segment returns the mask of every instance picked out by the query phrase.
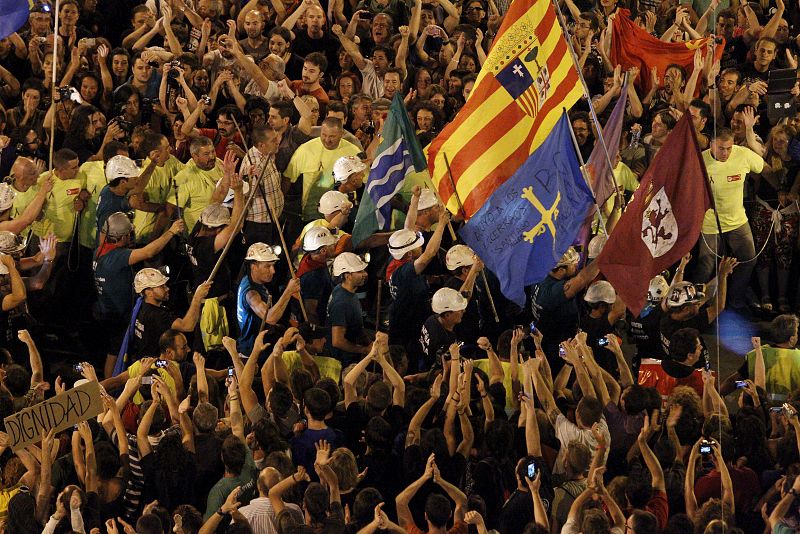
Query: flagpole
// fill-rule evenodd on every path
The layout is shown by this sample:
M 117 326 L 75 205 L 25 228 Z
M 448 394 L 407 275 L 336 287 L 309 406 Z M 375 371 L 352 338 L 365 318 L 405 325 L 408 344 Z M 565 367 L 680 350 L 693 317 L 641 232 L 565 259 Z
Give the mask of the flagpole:
M 48 171 L 53 171 L 53 162 L 55 131 L 56 123 L 58 119 L 58 111 L 55 102 L 55 96 L 57 89 L 58 82 L 56 78 L 57 76 L 58 54 L 59 26 L 59 14 L 60 0 L 56 0 L 55 5 L 55 15 L 53 49 L 52 74 L 51 85 L 51 105 L 53 108 L 53 115 L 50 130 L 50 139 L 49 156 Z
M 290 256 L 290 250 L 287 246 L 281 227 L 272 206 L 269 201 L 268 196 L 270 195 L 264 194 L 264 200 L 270 215 L 270 217 L 278 232 L 288 266 L 290 277 L 295 278 L 295 271 Z M 242 212 L 237 229 L 243 224 L 245 215 L 249 210 L 253 199 L 255 195 L 255 188 L 261 186 L 260 179 L 257 179 L 252 189 L 250 197 Z M 249 153 L 249 147 L 236 119 L 232 118 L 235 126 L 239 134 L 245 149 L 245 155 L 252 165 L 252 160 Z M 308 317 L 301 294 L 298 302 L 305 322 L 308 322 Z M 266 170 L 266 165 L 262 173 L 262 178 Z M 233 241 L 233 236 L 231 236 L 229 243 Z
M 466 222 L 467 216 L 456 187 L 447 155 L 443 152 L 444 159 L 448 176 L 459 208 Z M 481 270 L 481 274 L 484 285 L 492 311 L 495 324 L 500 322 L 494 301 L 485 271 Z
M 585 181 L 591 192 L 595 207 L 599 216 L 599 220 L 605 234 L 608 236 L 608 232 L 599 206 L 590 180 L 586 172 L 582 155 L 580 151 L 579 146 L 570 121 L 567 121 L 569 127 L 569 131 L 580 163 L 580 169 Z M 568 114 L 566 108 L 562 108 L 564 114 Z
M 585 98 L 589 107 L 590 115 L 596 127 L 598 133 L 597 137 L 600 142 L 610 172 L 616 195 L 621 196 L 617 182 L 613 171 L 615 166 L 611 163 L 610 156 L 603 135 L 603 130 L 596 113 L 591 98 L 588 87 L 579 64 L 577 53 L 575 51 L 564 21 L 564 16 L 559 4 L 558 0 L 553 0 L 560 26 L 572 58 L 574 66 L 582 85 Z M 619 203 L 622 207 L 622 198 Z M 595 205 L 598 201 L 595 197 Z M 605 231 L 605 224 L 603 226 Z

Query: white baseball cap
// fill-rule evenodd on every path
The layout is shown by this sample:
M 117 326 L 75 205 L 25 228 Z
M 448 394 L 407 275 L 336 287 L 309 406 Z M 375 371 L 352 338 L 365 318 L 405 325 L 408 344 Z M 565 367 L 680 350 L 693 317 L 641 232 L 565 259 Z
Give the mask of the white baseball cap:
M 468 301 L 461 293 L 454 289 L 445 287 L 437 290 L 432 299 L 432 309 L 434 313 L 441 314 L 446 312 L 463 310 L 468 306 Z
M 141 174 L 141 170 L 131 158 L 123 155 L 116 155 L 109 160 L 105 168 L 106 179 L 110 182 L 119 178 L 130 178 L 137 177 Z
M 449 249 L 446 255 L 445 261 L 447 269 L 452 271 L 458 268 L 474 265 L 474 251 L 466 245 L 458 244 Z
M 333 191 L 328 191 L 321 196 L 318 205 L 318 211 L 324 215 L 329 215 L 343 209 L 348 206 L 352 207 L 352 204 L 349 200 L 347 195 L 338 191 L 332 190 Z
M 339 276 L 345 273 L 354 273 L 363 271 L 367 268 L 368 264 L 357 255 L 350 252 L 345 252 L 340 254 L 334 259 L 332 271 L 333 276 Z
M 303 250 L 306 252 L 314 252 L 326 246 L 333 245 L 337 242 L 337 238 L 333 236 L 328 228 L 321 226 L 316 226 L 309 229 L 305 234 L 303 240 Z
M 17 194 L 14 190 L 10 185 L 6 183 L 2 183 L 0 186 L 0 212 L 4 212 L 12 207 Z
M 420 247 L 424 244 L 424 238 L 420 232 L 415 232 L 406 229 L 402 229 L 394 232 L 390 237 L 388 245 L 390 253 L 394 258 L 399 260 L 408 252 Z
M 266 244 L 258 242 L 251 245 L 248 249 L 245 259 L 246 261 L 269 262 L 275 262 L 279 259 L 272 247 Z
M 155 288 L 164 285 L 170 279 L 157 269 L 151 268 L 144 268 L 137 273 L 134 280 L 134 291 L 138 294 L 149 288 Z
M 604 280 L 600 280 L 590 285 L 584 297 L 584 301 L 591 303 L 599 303 L 601 302 L 609 304 L 614 304 L 616 301 L 616 293 L 610 282 Z
M 439 202 L 436 196 L 432 190 L 428 188 L 422 188 L 417 208 L 419 211 L 430 208 L 438 205 Z
M 363 171 L 368 167 L 364 164 L 359 157 L 350 155 L 339 158 L 334 164 L 333 169 L 333 175 L 336 182 L 341 183 L 345 182 L 352 174 Z
M 227 225 L 231 222 L 231 214 L 228 208 L 218 203 L 213 203 L 204 208 L 198 220 L 204 225 L 211 228 L 215 228 Z

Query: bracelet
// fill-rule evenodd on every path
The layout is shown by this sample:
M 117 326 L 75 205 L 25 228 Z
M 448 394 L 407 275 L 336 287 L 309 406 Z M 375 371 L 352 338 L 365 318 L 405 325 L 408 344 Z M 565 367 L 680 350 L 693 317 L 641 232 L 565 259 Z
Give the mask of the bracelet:
M 239 397 L 237 396 L 232 396 L 228 399 L 231 401 L 238 401 L 239 399 Z
M 215 512 L 215 513 L 222 517 L 225 517 L 229 515 L 229 513 L 222 510 L 222 507 Z
M 791 495 L 796 498 L 799 496 L 800 496 L 800 492 L 799 492 L 793 488 L 792 488 L 787 492 Z
M 479 396 L 482 398 L 482 399 L 487 397 L 489 395 L 487 394 L 483 394 Z

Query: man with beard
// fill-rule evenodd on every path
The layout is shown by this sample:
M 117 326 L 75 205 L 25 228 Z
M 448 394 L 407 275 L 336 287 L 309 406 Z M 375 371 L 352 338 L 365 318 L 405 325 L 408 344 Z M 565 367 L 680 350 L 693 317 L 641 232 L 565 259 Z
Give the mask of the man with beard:
M 213 142 L 217 158 L 223 158 L 228 150 L 232 150 L 241 158 L 244 154 L 243 147 L 244 143 L 236 127 L 237 123 L 242 125 L 242 114 L 235 105 L 226 105 L 220 108 L 217 114 L 217 128 L 195 128 L 200 115 L 203 111 L 204 106 L 198 104 L 183 124 L 181 131 L 184 135 L 191 137 L 205 136 Z
M 345 252 L 336 257 L 333 264 L 333 277 L 341 277 L 341 282 L 332 291 L 327 311 L 327 325 L 331 331 L 331 355 L 342 362 L 343 368 L 358 357 L 370 352 L 371 344 L 364 329 L 362 309 L 357 294 L 358 289 L 366 283 L 368 276 L 366 271 L 367 265 L 361 258 L 352 253 Z
M 180 210 L 187 229 L 193 229 L 201 213 L 210 202 L 217 185 L 223 174 L 221 164 L 217 158 L 212 141 L 207 137 L 196 137 L 191 141 L 190 146 L 191 161 L 175 176 L 175 186 L 177 190 L 177 201 L 175 190 L 171 191 L 168 197 L 168 202 Z
M 252 56 L 256 63 L 257 63 L 269 53 L 269 41 L 263 34 L 265 23 L 264 15 L 260 11 L 252 10 L 245 15 L 244 24 L 244 29 L 247 36 L 245 39 L 239 40 L 239 44 L 246 54 Z
M 298 147 L 294 153 L 284 173 L 285 178 L 293 184 L 302 176 L 303 191 L 302 196 L 302 206 L 303 220 L 310 221 L 318 218 L 316 201 L 310 202 L 311 193 L 317 183 L 322 179 L 331 175 L 334 164 L 341 156 L 357 155 L 360 151 L 356 146 L 342 139 L 344 131 L 341 120 L 333 118 L 323 120 L 320 137 L 311 140 Z M 284 187 L 284 191 L 288 191 L 288 182 Z
M 302 80 L 292 80 L 289 85 L 291 89 L 297 96 L 310 95 L 316 98 L 320 106 L 320 115 L 325 115 L 325 108 L 329 101 L 329 97 L 327 93 L 320 83 L 328 66 L 328 62 L 324 54 L 317 52 L 312 52 L 305 57 L 302 73 Z
M 291 45 L 294 53 L 304 57 L 313 52 L 320 52 L 324 54 L 329 65 L 337 62 L 338 41 L 325 30 L 325 13 L 319 5 L 311 0 L 306 0 L 283 22 L 282 26 L 292 32 L 293 36 Z M 299 30 L 294 32 L 295 25 L 303 14 L 305 14 L 306 27 L 305 31 Z
M 159 355 L 159 338 L 166 331 L 171 329 L 186 333 L 194 330 L 199 318 L 202 303 L 209 291 L 212 283 L 206 282 L 199 285 L 193 296 L 188 309 L 184 317 L 180 317 L 163 306 L 169 299 L 169 288 L 166 284 L 169 278 L 156 269 L 146 268 L 138 272 L 134 279 L 134 291 L 142 296 L 143 301 L 135 320 L 131 345 L 128 352 L 136 360 L 146 357 L 154 357 Z
M 94 279 L 97 290 L 98 297 L 93 310 L 94 316 L 100 327 L 97 331 L 105 333 L 106 359 L 104 371 L 106 377 L 110 377 L 117 357 L 116 353 L 119 348 L 126 330 L 132 307 L 130 289 L 133 282 L 133 271 L 131 266 L 154 257 L 167 245 L 174 235 L 181 233 L 185 228 L 182 220 L 176 220 L 166 232 L 143 248 L 132 249 L 133 241 L 132 235 L 133 226 L 128 217 L 123 212 L 117 212 L 110 215 L 103 224 L 104 239 L 97 250 L 94 265 Z

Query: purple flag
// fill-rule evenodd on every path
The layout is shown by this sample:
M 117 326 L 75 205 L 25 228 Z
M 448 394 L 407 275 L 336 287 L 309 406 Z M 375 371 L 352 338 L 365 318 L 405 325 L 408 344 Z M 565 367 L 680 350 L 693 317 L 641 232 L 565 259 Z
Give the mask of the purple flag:
M 613 165 L 616 158 L 619 153 L 619 146 L 627 102 L 627 90 L 628 86 L 626 82 L 621 89 L 621 93 L 611 114 L 603 129 L 602 133 L 608 153 L 608 160 L 603 150 L 603 145 L 599 142 L 595 142 L 593 150 L 586 164 L 587 169 L 592 178 L 592 186 L 598 207 L 602 206 L 615 191 L 616 186 L 613 176 L 613 168 L 609 169 L 608 161 Z

